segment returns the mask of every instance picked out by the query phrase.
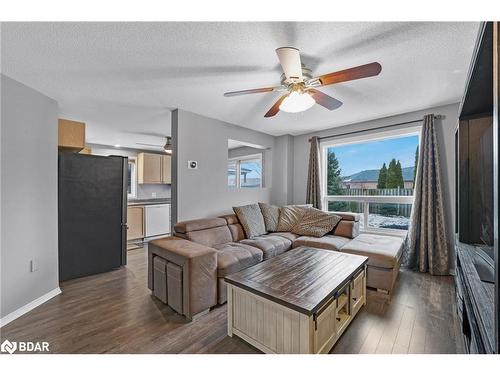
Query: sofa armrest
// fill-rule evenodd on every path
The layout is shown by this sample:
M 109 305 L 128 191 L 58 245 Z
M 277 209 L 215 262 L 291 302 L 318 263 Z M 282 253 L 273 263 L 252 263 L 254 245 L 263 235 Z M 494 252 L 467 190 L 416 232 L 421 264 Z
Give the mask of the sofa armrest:
M 358 221 L 341 220 L 331 232 L 333 235 L 340 236 L 353 239 L 357 237 L 359 235 L 360 227 L 359 229 L 360 224 L 359 221 Z
M 360 219 L 361 215 L 357 213 L 347 212 L 339 212 L 331 211 L 328 213 L 334 214 L 341 217 L 343 221 L 352 221 L 356 222 L 360 221 Z
M 154 257 L 158 256 L 178 266 L 182 269 L 182 313 L 189 318 L 217 304 L 217 252 L 212 248 L 195 243 L 175 236 L 171 236 L 151 241 L 148 245 L 148 288 L 153 290 L 153 261 Z

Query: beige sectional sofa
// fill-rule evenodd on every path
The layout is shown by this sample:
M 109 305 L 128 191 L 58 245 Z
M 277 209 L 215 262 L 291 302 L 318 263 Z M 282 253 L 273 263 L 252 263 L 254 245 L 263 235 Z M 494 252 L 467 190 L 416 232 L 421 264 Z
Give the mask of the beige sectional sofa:
M 220 217 L 179 222 L 174 227 L 174 236 L 154 240 L 149 243 L 148 266 L 148 286 L 158 298 L 178 312 L 190 318 L 206 311 L 211 307 L 226 302 L 226 288 L 224 277 L 281 254 L 297 246 L 306 246 L 368 256 L 367 286 L 390 293 L 393 289 L 400 267 L 403 240 L 401 238 L 363 233 L 359 234 L 359 214 L 337 213 L 342 219 L 331 232 L 322 237 L 299 236 L 290 232 L 273 232 L 248 239 L 236 215 L 225 215 Z

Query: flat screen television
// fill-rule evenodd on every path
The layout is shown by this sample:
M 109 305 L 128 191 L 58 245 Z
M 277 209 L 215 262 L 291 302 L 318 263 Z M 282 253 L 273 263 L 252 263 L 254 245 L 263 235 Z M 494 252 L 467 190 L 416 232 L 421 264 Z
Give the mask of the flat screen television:
M 458 144 L 457 163 L 457 174 L 458 200 L 457 210 L 458 218 L 458 236 L 460 242 L 480 246 L 485 248 L 493 247 L 494 243 L 493 180 L 493 116 L 483 116 L 460 121 L 456 140 Z

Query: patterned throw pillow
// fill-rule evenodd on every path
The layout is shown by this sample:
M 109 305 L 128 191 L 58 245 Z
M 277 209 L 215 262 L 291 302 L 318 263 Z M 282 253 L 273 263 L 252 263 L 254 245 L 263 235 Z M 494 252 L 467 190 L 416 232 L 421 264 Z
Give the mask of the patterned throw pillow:
M 298 235 L 318 237 L 322 237 L 333 229 L 340 221 L 342 217 L 314 208 L 304 209 L 303 214 L 300 219 L 293 227 L 291 231 Z
M 279 219 L 276 231 L 279 232 L 290 232 L 294 226 L 300 219 L 305 209 L 313 206 L 311 205 L 290 205 L 286 206 L 283 206 L 280 211 Z
M 266 234 L 266 230 L 263 216 L 261 212 L 260 208 L 258 204 L 244 205 L 246 206 L 232 207 L 239 220 L 245 232 L 246 236 L 250 239 L 259 235 Z
M 266 203 L 262 203 L 258 203 L 264 219 L 266 231 L 269 232 L 276 232 L 278 224 L 280 212 L 280 207 L 272 205 Z

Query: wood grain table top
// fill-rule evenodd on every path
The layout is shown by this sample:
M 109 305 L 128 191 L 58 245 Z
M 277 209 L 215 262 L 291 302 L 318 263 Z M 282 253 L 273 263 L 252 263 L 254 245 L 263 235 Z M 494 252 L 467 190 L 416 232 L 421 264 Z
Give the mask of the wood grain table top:
M 225 277 L 226 282 L 268 299 L 304 314 L 311 315 L 318 311 L 322 306 L 326 302 L 345 286 L 359 271 L 363 269 L 368 261 L 367 257 L 308 247 L 299 247 L 239 272 Z

